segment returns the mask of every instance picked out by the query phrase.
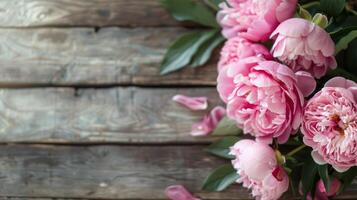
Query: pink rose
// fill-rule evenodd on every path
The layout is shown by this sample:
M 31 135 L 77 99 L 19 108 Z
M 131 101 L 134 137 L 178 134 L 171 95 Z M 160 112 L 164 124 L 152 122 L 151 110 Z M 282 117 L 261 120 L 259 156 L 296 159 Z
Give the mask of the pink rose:
M 279 166 L 276 158 L 275 153 L 271 147 L 263 143 L 259 143 L 252 140 L 241 140 L 234 145 L 231 149 L 230 154 L 235 156 L 235 158 L 232 162 L 233 166 L 237 171 L 240 177 L 237 181 L 238 183 L 242 183 L 245 188 L 252 189 L 252 195 L 261 200 L 275 200 L 279 198 L 282 194 L 288 190 L 289 184 L 289 179 L 284 169 L 280 166 Z
M 285 143 L 288 139 L 290 134 L 294 134 L 300 126 L 304 101 L 303 95 L 298 87 L 296 76 L 288 67 L 273 61 L 265 61 L 261 58 L 257 57 L 248 57 L 230 65 L 220 71 L 217 81 L 218 83 L 217 88 L 222 100 L 227 103 L 227 116 L 236 121 L 238 126 L 243 129 L 244 133 L 248 133 L 257 138 L 257 140 L 271 143 L 273 138 L 277 138 L 279 143 Z M 301 84 L 310 84 L 308 82 Z
M 304 143 L 313 148 L 312 156 L 316 163 L 321 164 L 330 163 L 337 171 L 342 172 L 347 170 L 353 166 L 357 166 L 357 106 L 354 94 L 357 88 L 357 84 L 353 82 L 340 77 L 332 79 L 326 83 L 325 87 L 307 102 L 304 110 L 303 119 L 301 130 L 304 136 Z
M 243 58 L 254 56 L 260 56 L 268 60 L 272 60 L 272 56 L 269 51 L 266 47 L 260 44 L 253 43 L 241 37 L 233 37 L 235 38 L 228 39 L 221 51 L 221 56 L 218 65 L 218 71 L 219 71 L 224 67 Z
M 295 71 L 303 70 L 311 73 L 315 78 L 321 78 L 326 72 L 328 68 L 334 69 L 338 66 L 334 57 L 335 47 L 334 42 L 326 31 L 317 25 L 309 21 L 298 18 L 294 18 L 285 21 L 278 26 L 276 30 L 270 36 L 276 40 L 272 49 L 273 56 L 279 59 Z
M 223 3 L 220 5 L 221 9 L 217 15 L 217 22 L 221 25 L 223 30 L 222 33 L 226 38 L 231 38 L 239 35 L 249 40 L 257 42 L 258 41 L 265 41 L 269 39 L 269 36 L 280 23 L 289 18 L 293 16 L 297 5 L 297 0 L 266 0 L 262 1 L 254 0 L 227 0 L 227 3 Z

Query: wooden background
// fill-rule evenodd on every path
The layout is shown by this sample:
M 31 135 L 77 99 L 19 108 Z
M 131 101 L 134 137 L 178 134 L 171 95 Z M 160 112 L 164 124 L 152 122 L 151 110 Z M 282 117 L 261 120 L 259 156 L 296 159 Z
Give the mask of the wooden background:
M 163 192 L 168 185 L 182 184 L 203 199 L 250 199 L 248 192 L 239 186 L 235 186 L 222 193 L 208 193 L 200 190 L 201 183 L 210 171 L 226 161 L 209 155 L 202 150 L 213 138 L 192 138 L 189 133 L 192 122 L 199 120 L 203 113 L 194 113 L 171 102 L 171 97 L 177 93 L 189 95 L 204 95 L 210 97 L 210 102 L 213 106 L 220 103 L 215 90 L 216 69 L 214 60 L 206 66 L 196 70 L 188 68 L 167 76 L 159 76 L 158 69 L 167 47 L 182 33 L 190 31 L 171 18 L 156 0 L 0 0 L 0 198 L 21 200 L 80 199 L 165 199 Z M 356 183 L 337 199 L 356 199 L 357 191 Z

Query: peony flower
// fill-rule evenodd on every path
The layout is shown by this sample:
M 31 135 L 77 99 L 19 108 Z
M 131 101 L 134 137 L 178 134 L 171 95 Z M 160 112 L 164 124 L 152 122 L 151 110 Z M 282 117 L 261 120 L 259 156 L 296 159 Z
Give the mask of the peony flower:
M 262 1 L 256 0 L 227 0 L 227 3 L 223 3 L 220 5 L 221 9 L 217 15 L 217 22 L 221 25 L 222 29 L 222 34 L 227 38 L 231 38 L 236 36 L 240 36 L 255 42 L 260 41 L 265 41 L 269 39 L 269 36 L 280 23 L 289 18 L 293 16 L 297 5 L 297 0 L 266 0 Z
M 265 61 L 261 58 L 257 57 L 249 57 L 229 65 L 220 72 L 217 81 L 218 83 L 217 88 L 221 98 L 227 105 L 227 116 L 236 121 L 238 126 L 243 129 L 244 133 L 248 133 L 257 138 L 257 140 L 271 143 L 273 138 L 277 138 L 279 143 L 285 143 L 288 139 L 290 134 L 294 134 L 298 129 L 300 125 L 304 100 L 303 96 L 298 86 L 296 75 L 288 67 L 273 61 Z
M 211 110 L 211 111 L 208 115 L 204 116 L 204 117 L 201 122 L 196 123 L 192 125 L 191 135 L 194 136 L 206 136 L 210 134 L 215 128 L 221 120 L 225 116 L 226 112 L 224 108 L 220 106 L 218 106 Z
M 304 19 L 294 18 L 285 21 L 278 26 L 276 30 L 272 33 L 271 38 L 276 40 L 272 48 L 273 56 L 283 62 L 295 71 L 303 70 L 311 73 L 315 78 L 320 78 L 326 74 L 328 68 L 334 69 L 338 66 L 334 57 L 335 47 L 334 42 L 326 31 L 317 25 Z
M 203 110 L 207 109 L 208 105 L 208 101 L 207 97 L 190 97 L 182 95 L 176 95 L 171 99 L 174 101 L 181 104 L 182 105 L 192 110 Z
M 233 37 L 235 38 L 228 39 L 221 51 L 221 56 L 218 65 L 218 71 L 219 71 L 224 67 L 243 58 L 254 56 L 260 56 L 268 60 L 272 60 L 272 56 L 269 51 L 266 47 L 260 44 L 256 44 L 249 41 L 241 37 Z
M 329 80 L 323 89 L 312 97 L 307 103 L 304 110 L 303 119 L 301 130 L 304 136 L 303 140 L 305 144 L 313 148 L 312 156 L 316 163 L 321 164 L 330 163 L 339 173 L 347 170 L 353 166 L 357 166 L 357 107 L 356 100 L 354 97 L 354 93 L 357 89 L 357 85 L 353 82 L 340 77 Z
M 284 169 L 280 166 L 279 166 L 276 158 L 275 153 L 271 147 L 263 143 L 259 143 L 252 140 L 241 140 L 231 147 L 230 154 L 235 156 L 235 158 L 232 162 L 233 166 L 237 171 L 240 177 L 237 181 L 238 183 L 242 183 L 245 188 L 252 189 L 252 194 L 256 199 L 265 200 L 275 200 L 279 198 L 282 194 L 288 190 L 289 184 L 289 179 Z
M 166 188 L 165 193 L 165 194 L 169 199 L 174 200 L 201 200 L 198 198 L 193 197 L 191 193 L 185 188 L 181 185 L 174 185 Z

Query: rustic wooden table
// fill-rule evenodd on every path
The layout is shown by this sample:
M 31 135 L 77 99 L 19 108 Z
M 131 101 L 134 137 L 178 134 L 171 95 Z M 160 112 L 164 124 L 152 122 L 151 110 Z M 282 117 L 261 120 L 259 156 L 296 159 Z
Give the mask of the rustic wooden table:
M 215 89 L 216 71 L 214 61 L 208 66 L 195 70 L 189 68 L 167 76 L 158 76 L 160 62 L 167 47 L 180 33 L 191 31 L 183 28 L 169 16 L 156 0 L 0 0 L 0 142 L 0 193 L 1 199 L 130 199 L 165 199 L 163 192 L 166 186 L 173 184 L 183 184 L 202 199 L 250 199 L 247 190 L 235 186 L 223 193 L 208 193 L 200 190 L 200 186 L 207 173 L 224 161 L 209 155 L 202 150 L 213 138 L 194 138 L 189 135 L 191 123 L 198 120 L 203 113 L 193 113 L 173 103 L 170 98 L 175 94 L 200 95 L 209 96 L 213 106 L 219 102 Z M 339 199 L 356 199 L 357 191 L 357 182 Z

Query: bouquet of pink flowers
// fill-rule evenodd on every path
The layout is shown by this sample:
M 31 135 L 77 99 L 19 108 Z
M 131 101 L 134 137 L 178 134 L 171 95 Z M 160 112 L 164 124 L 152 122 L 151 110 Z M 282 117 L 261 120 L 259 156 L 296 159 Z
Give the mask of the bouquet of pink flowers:
M 303 199 L 326 199 L 339 193 L 350 184 L 357 173 L 357 86 L 356 82 L 357 40 L 357 14 L 353 7 L 353 2 L 342 0 L 301 1 L 293 0 L 208 0 L 203 2 L 187 0 L 164 0 L 163 3 L 176 19 L 182 21 L 193 21 L 208 28 L 196 32 L 191 32 L 178 39 L 169 49 L 163 61 L 161 70 L 162 74 L 167 74 L 188 65 L 195 67 L 201 66 L 209 60 L 214 49 L 224 42 L 217 68 L 218 73 L 217 88 L 219 95 L 226 107 L 217 106 L 200 122 L 193 125 L 191 135 L 198 136 L 215 135 L 226 136 L 209 146 L 208 151 L 215 155 L 231 160 L 231 164 L 219 167 L 206 179 L 203 188 L 210 191 L 221 191 L 236 182 L 251 190 L 253 196 L 262 200 L 274 200 L 290 189 L 292 193 L 301 195 Z M 172 99 L 194 110 L 202 110 L 207 108 L 207 98 L 178 95 Z M 169 188 L 168 193 L 176 193 L 175 188 Z M 182 198 L 190 195 L 185 190 Z

